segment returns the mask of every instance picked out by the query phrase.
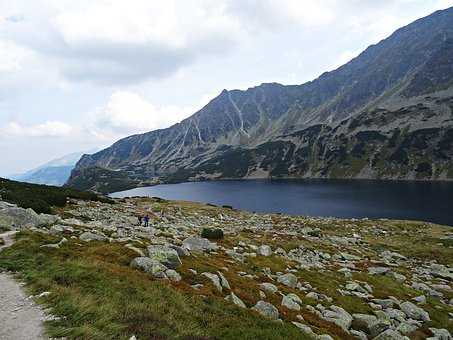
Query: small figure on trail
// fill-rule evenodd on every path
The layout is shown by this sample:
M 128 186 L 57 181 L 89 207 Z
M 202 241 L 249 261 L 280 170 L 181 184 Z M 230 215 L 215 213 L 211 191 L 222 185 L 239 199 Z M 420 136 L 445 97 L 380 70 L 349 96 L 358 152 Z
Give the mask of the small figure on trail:
M 147 214 L 144 218 L 144 227 L 148 227 L 149 223 L 149 217 Z
M 138 221 L 140 227 L 142 225 L 142 221 L 143 217 L 140 215 L 138 217 Z

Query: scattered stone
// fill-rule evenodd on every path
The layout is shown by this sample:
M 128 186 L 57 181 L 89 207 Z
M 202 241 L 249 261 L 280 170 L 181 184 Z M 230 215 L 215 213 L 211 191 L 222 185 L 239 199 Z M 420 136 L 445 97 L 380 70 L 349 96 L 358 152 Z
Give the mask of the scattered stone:
M 183 241 L 182 248 L 186 249 L 191 252 L 197 252 L 214 251 L 218 249 L 218 247 L 216 243 L 212 242 L 207 239 L 199 237 L 188 237 Z
M 204 272 L 200 275 L 207 277 L 213 283 L 215 287 L 218 291 L 222 292 L 222 285 L 221 285 L 219 277 L 215 274 L 206 272 Z
M 168 268 L 159 262 L 148 257 L 138 257 L 134 259 L 133 259 L 130 265 L 132 268 L 136 268 L 148 273 L 157 278 L 166 278 L 166 274 L 165 273 Z
M 262 245 L 258 248 L 257 253 L 262 256 L 267 256 L 265 257 L 272 255 L 272 250 L 270 246 L 266 245 Z
M 176 269 L 178 267 L 182 264 L 177 252 L 173 249 L 166 245 L 150 245 L 147 249 L 150 258 L 157 261 L 161 263 L 167 267 L 172 269 Z
M 107 238 L 105 236 L 97 234 L 90 232 L 83 232 L 79 237 L 80 240 L 85 242 L 96 241 L 105 241 Z
M 425 322 L 430 320 L 429 314 L 421 308 L 417 306 L 410 302 L 407 301 L 402 303 L 400 307 L 403 312 L 410 318 L 417 320 L 423 321 Z
M 219 271 L 217 273 L 219 277 L 220 281 L 222 287 L 230 290 L 231 288 L 228 281 L 223 274 Z
M 260 288 L 266 292 L 274 294 L 277 292 L 278 292 L 278 287 L 271 283 L 267 283 L 267 282 L 265 283 L 261 283 L 259 286 Z
M 295 294 L 290 293 L 290 294 L 283 296 L 282 300 L 281 305 L 291 310 L 295 310 L 299 311 L 301 309 L 300 305 L 302 304 L 302 300 Z
M 374 275 L 384 275 L 390 272 L 391 270 L 390 268 L 384 267 L 369 267 L 368 270 L 369 274 Z
M 400 333 L 396 331 L 391 329 L 387 329 L 387 330 L 383 332 L 373 339 L 374 340 L 408 340 L 410 339 L 406 337 L 401 335 Z
M 226 299 L 227 300 L 234 303 L 236 305 L 242 308 L 247 308 L 244 302 L 238 297 L 233 293 L 235 292 L 231 292 L 230 295 L 227 296 Z
M 179 273 L 172 269 L 169 269 L 165 271 L 165 273 L 169 280 L 170 280 L 174 282 L 178 282 L 182 279 L 180 274 Z
M 267 302 L 261 300 L 256 303 L 256 305 L 251 309 L 255 310 L 260 314 L 273 320 L 277 320 L 279 316 L 279 313 L 277 308 L 271 304 Z
M 295 288 L 297 285 L 297 281 L 298 281 L 297 277 L 293 274 L 292 273 L 288 273 L 286 274 L 285 274 L 278 276 L 277 281 L 282 284 L 291 288 Z

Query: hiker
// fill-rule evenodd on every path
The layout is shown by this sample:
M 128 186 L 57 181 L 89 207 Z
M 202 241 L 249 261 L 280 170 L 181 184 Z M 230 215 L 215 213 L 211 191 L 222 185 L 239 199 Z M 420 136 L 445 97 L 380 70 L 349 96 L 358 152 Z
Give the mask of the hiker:
M 147 214 L 144 218 L 144 227 L 148 227 L 149 223 L 149 217 Z
M 143 217 L 140 215 L 138 217 L 138 221 L 140 227 L 142 225 L 142 221 Z

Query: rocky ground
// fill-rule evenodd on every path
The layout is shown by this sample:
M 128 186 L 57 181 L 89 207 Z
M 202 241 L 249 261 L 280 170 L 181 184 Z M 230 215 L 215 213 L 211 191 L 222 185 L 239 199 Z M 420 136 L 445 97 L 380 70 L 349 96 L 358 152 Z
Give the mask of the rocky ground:
M 39 245 L 43 249 L 55 252 L 71 247 L 82 249 L 94 243 L 117 244 L 133 254 L 128 266 L 148 274 L 151 280 L 159 280 L 174 289 L 191 295 L 226 300 L 231 304 L 274 322 L 285 324 L 300 329 L 300 338 L 333 339 L 452 339 L 453 323 L 453 229 L 428 223 L 386 220 L 315 218 L 269 214 L 256 214 L 208 205 L 157 199 L 131 198 L 119 200 L 114 204 L 74 201 L 58 211 L 58 216 L 39 215 L 4 203 L 0 204 L 0 228 L 18 229 L 53 236 L 54 242 Z M 224 238 L 215 241 L 200 237 L 203 228 L 218 228 L 223 230 Z M 151 214 L 150 227 L 138 226 L 137 215 Z

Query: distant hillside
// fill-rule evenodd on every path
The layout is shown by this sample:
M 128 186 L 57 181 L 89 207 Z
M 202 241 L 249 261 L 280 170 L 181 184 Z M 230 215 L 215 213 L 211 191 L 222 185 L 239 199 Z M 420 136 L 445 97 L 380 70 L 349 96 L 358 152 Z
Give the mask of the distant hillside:
M 244 91 L 224 91 L 194 115 L 171 127 L 125 138 L 98 153 L 83 156 L 72 173 L 67 185 L 97 190 L 110 187 L 108 173 L 121 172 L 122 186 L 135 186 L 157 181 L 177 181 L 225 178 L 325 178 L 372 178 L 434 180 L 453 180 L 452 147 L 453 121 L 453 7 L 418 20 L 394 32 L 391 36 L 368 48 L 356 58 L 334 71 L 325 73 L 315 80 L 301 85 L 263 84 Z M 117 175 L 115 187 L 120 187 Z
M 75 152 L 77 153 L 72 153 L 48 162 L 36 168 L 20 174 L 9 176 L 10 179 L 30 183 L 51 185 L 58 186 L 62 186 L 69 179 L 71 172 L 84 153 L 82 152 Z M 96 150 L 92 150 L 94 153 Z

